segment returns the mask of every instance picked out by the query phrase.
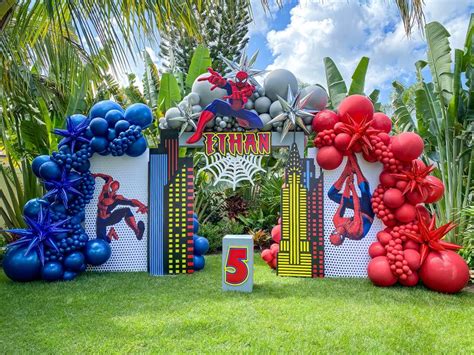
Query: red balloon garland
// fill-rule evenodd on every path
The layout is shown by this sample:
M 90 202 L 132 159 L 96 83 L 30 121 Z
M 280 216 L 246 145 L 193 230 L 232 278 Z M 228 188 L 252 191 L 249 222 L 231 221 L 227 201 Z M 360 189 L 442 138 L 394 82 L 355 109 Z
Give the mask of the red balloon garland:
M 377 161 L 383 164 L 383 171 L 380 175 L 380 183 L 375 189 L 372 195 L 372 207 L 375 214 L 387 227 L 377 234 L 377 241 L 370 246 L 369 253 L 372 259 L 368 265 L 368 276 L 376 286 L 391 286 L 398 282 L 405 286 L 416 286 L 420 280 L 428 287 L 439 292 L 453 293 L 460 291 L 466 284 L 469 278 L 469 271 L 466 262 L 454 251 L 461 247 L 439 240 L 455 226 L 451 223 L 436 229 L 436 219 L 428 213 L 423 204 L 436 202 L 443 197 L 444 186 L 441 180 L 429 174 L 434 170 L 434 166 L 426 166 L 418 157 L 422 154 L 424 146 L 423 139 L 416 133 L 406 132 L 390 137 L 391 119 L 383 113 L 374 113 L 372 102 L 367 97 L 360 95 L 350 95 L 340 103 L 338 113 L 326 109 L 315 115 L 312 126 L 317 133 L 313 143 L 318 149 L 316 161 L 323 169 L 330 170 L 336 169 L 342 162 L 344 156 L 360 152 L 369 163 Z

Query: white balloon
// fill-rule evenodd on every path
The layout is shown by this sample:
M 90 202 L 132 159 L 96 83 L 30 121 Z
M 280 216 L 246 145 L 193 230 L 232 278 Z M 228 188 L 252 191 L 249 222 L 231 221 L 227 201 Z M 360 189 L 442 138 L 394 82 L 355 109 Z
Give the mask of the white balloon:
M 207 77 L 211 74 L 205 73 L 197 77 L 192 86 L 192 92 L 198 95 L 200 99 L 199 104 L 203 107 L 208 105 L 216 99 L 222 98 L 223 96 L 227 95 L 227 91 L 221 88 L 216 88 L 211 91 L 212 84 L 207 81 L 198 81 L 199 78 Z

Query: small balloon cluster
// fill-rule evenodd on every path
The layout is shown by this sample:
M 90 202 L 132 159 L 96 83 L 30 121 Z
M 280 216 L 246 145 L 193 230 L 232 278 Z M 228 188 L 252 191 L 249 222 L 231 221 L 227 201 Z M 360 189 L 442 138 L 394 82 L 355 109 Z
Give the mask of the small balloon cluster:
M 193 219 L 193 229 L 194 255 L 193 259 L 194 267 L 194 271 L 198 271 L 202 270 L 205 266 L 205 260 L 204 256 L 209 249 L 209 243 L 207 238 L 198 235 L 199 229 L 199 223 L 197 214 L 194 214 Z
M 278 219 L 278 224 L 272 228 L 271 235 L 274 242 L 269 248 L 262 251 L 261 256 L 264 261 L 273 269 L 277 269 L 277 258 L 279 250 L 279 244 L 281 240 L 281 218 Z
M 143 154 L 148 145 L 140 130 L 151 124 L 153 117 L 150 108 L 143 104 L 133 104 L 125 110 L 115 102 L 107 100 L 96 103 L 91 109 L 88 116 L 77 114 L 67 117 L 65 129 L 55 129 L 54 133 L 62 137 L 57 150 L 50 155 L 40 155 L 32 161 L 32 171 L 42 182 L 46 191 L 43 197 L 30 200 L 24 205 L 23 212 L 26 228 L 22 229 L 11 229 L 6 231 L 20 239 L 9 244 L 3 262 L 3 267 L 7 276 L 15 281 L 29 281 L 40 279 L 49 281 L 64 280 L 72 280 L 89 265 L 100 265 L 107 261 L 112 253 L 108 241 L 101 239 L 90 239 L 84 229 L 85 207 L 93 198 L 95 183 L 90 170 L 90 159 L 94 152 L 104 155 L 110 154 L 117 155 L 127 154 L 134 157 Z
M 360 153 L 367 162 L 380 162 L 383 166 L 379 184 L 372 194 L 371 202 L 373 211 L 387 227 L 377 235 L 378 241 L 370 246 L 369 253 L 372 258 L 368 266 L 368 275 L 374 284 L 381 286 L 390 286 L 398 282 L 406 287 L 418 284 L 420 278 L 427 287 L 443 292 L 458 292 L 467 283 L 469 276 L 467 265 L 461 257 L 450 250 L 456 250 L 461 247 L 439 240 L 454 227 L 451 223 L 436 229 L 434 217 L 430 215 L 424 204 L 432 203 L 441 199 L 444 193 L 443 181 L 429 174 L 434 170 L 434 166 L 426 166 L 419 158 L 424 148 L 424 141 L 417 133 L 407 132 L 390 137 L 392 125 L 391 118 L 380 112 L 374 112 L 374 107 L 370 99 L 361 95 L 350 95 L 340 103 L 337 113 L 326 109 L 316 114 L 312 122 L 313 128 L 317 133 L 313 143 L 318 149 L 316 161 L 323 169 L 330 170 L 336 169 L 343 162 L 343 157 Z

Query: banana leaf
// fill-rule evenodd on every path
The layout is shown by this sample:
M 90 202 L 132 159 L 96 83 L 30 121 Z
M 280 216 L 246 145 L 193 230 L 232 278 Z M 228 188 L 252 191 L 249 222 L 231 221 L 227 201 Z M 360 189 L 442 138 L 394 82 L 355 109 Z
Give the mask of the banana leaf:
M 325 69 L 328 91 L 331 104 L 332 108 L 335 109 L 338 107 L 340 102 L 346 97 L 347 93 L 347 88 L 343 78 L 339 71 L 337 67 L 331 58 L 325 56 L 324 61 Z
M 357 66 L 352 76 L 352 80 L 349 91 L 349 95 L 357 94 L 364 95 L 365 80 L 369 63 L 369 57 L 362 57 Z
M 208 48 L 202 45 L 198 45 L 195 50 L 191 60 L 188 73 L 186 77 L 186 86 L 188 90 L 190 90 L 196 78 L 200 75 L 206 72 L 208 67 L 212 66 L 209 50 Z

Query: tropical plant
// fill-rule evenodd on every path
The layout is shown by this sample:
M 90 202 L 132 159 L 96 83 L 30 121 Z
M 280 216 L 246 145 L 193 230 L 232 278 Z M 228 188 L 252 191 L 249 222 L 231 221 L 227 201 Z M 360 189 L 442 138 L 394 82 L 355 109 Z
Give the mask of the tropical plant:
M 364 91 L 365 89 L 365 80 L 369 63 L 369 58 L 365 57 L 362 57 L 357 66 L 352 76 L 352 80 L 348 91 L 345 81 L 333 60 L 329 57 L 325 57 L 324 60 L 325 69 L 329 99 L 328 107 L 332 109 L 336 109 L 344 98 L 349 95 L 358 94 L 365 95 Z M 380 91 L 375 88 L 368 96 L 373 103 L 376 111 L 381 111 L 381 105 L 378 101 Z
M 186 83 L 188 83 L 187 74 L 189 70 L 191 63 L 192 54 L 200 43 L 210 49 L 210 57 L 212 61 L 214 69 L 222 73 L 226 72 L 227 68 L 224 62 L 220 59 L 220 55 L 230 59 L 237 58 L 248 42 L 247 31 L 248 33 L 248 25 L 251 21 L 250 9 L 248 0 L 220 0 L 215 2 L 215 8 L 203 8 L 198 17 L 199 19 L 198 25 L 201 33 L 200 39 L 194 36 L 179 25 L 172 25 L 170 32 L 162 34 L 162 40 L 160 44 L 160 55 L 164 60 L 165 65 L 170 69 L 180 73 L 185 76 Z
M 236 235 L 244 233 L 244 226 L 237 221 L 231 220 L 227 218 L 223 218 L 217 221 L 202 223 L 199 230 L 199 235 L 203 236 L 207 238 L 209 242 L 209 252 L 215 252 L 221 250 L 222 246 L 222 240 L 225 235 Z
M 451 50 L 448 39 L 450 34 L 440 23 L 434 22 L 427 24 L 425 30 L 427 42 L 427 61 L 419 61 L 415 64 L 416 70 L 417 82 L 412 88 L 406 88 L 398 82 L 394 82 L 393 104 L 395 109 L 396 126 L 400 130 L 414 130 L 425 140 L 425 160 L 436 165 L 435 175 L 442 179 L 445 186 L 445 194 L 443 199 L 436 203 L 435 210 L 439 219 L 442 224 L 454 219 L 459 226 L 447 236 L 449 240 L 458 243 L 463 243 L 463 233 L 472 222 L 472 216 L 461 212 L 472 204 L 474 157 L 474 17 L 472 14 L 466 37 L 464 50 Z M 422 74 L 425 68 L 429 69 L 432 82 L 427 82 Z M 463 86 L 463 75 L 467 79 Z

